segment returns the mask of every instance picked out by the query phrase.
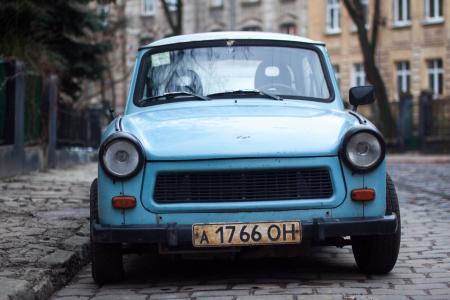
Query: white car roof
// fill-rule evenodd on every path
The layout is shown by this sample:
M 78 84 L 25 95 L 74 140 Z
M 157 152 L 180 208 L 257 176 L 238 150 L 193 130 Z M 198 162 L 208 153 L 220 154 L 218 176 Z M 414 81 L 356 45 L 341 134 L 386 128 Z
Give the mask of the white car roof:
M 319 41 L 315 41 L 310 39 L 298 36 L 278 33 L 261 32 L 239 31 L 234 32 L 216 32 L 200 33 L 181 35 L 165 38 L 151 43 L 140 48 L 146 48 L 182 43 L 202 41 L 229 40 L 264 40 L 283 41 L 304 43 L 311 44 L 319 44 L 323 45 L 324 43 Z

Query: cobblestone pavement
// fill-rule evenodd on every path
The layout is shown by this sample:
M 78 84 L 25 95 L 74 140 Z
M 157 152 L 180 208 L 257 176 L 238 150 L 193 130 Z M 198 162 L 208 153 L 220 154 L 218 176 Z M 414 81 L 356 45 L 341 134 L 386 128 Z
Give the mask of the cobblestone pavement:
M 313 248 L 311 255 L 298 258 L 253 260 L 243 261 L 155 260 L 147 256 L 128 256 L 126 262 L 127 280 L 120 284 L 99 287 L 94 284 L 90 274 L 90 266 L 85 267 L 65 288 L 54 294 L 53 298 L 62 300 L 77 299 L 180 299 L 211 300 L 232 299 L 240 300 L 249 299 L 426 299 L 450 299 L 450 164 L 390 164 L 389 170 L 396 183 L 401 204 L 403 232 L 401 253 L 395 268 L 391 274 L 384 276 L 366 276 L 359 273 L 356 267 L 350 247 L 341 249 L 333 247 Z
M 96 164 L 91 164 L 65 170 L 52 170 L 4 179 L 0 180 L 0 299 L 18 298 L 23 299 L 45 299 L 51 296 L 55 289 L 60 287 L 70 279 L 88 260 L 89 234 L 88 220 L 89 214 L 89 189 L 90 183 L 96 175 Z

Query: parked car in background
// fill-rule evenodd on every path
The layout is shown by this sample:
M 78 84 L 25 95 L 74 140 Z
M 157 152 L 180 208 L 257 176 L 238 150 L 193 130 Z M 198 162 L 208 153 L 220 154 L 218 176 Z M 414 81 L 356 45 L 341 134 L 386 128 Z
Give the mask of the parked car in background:
M 364 273 L 381 274 L 390 272 L 397 260 L 400 242 L 400 214 L 394 184 L 386 172 L 384 139 L 372 123 L 356 112 L 356 106 L 374 102 L 374 92 L 371 86 L 354 87 L 349 92 L 349 99 L 355 110 L 345 110 L 326 48 L 322 43 L 291 35 L 244 32 L 218 32 L 170 37 L 150 44 L 139 51 L 124 116 L 115 119 L 104 133 L 99 152 L 98 178 L 92 183 L 91 200 L 92 270 L 95 281 L 100 284 L 120 280 L 123 276 L 122 256 L 124 247 L 146 251 L 156 248 L 160 255 L 193 253 L 211 255 L 229 252 L 237 256 L 260 249 L 294 254 L 307 245 L 351 245 L 358 266 Z

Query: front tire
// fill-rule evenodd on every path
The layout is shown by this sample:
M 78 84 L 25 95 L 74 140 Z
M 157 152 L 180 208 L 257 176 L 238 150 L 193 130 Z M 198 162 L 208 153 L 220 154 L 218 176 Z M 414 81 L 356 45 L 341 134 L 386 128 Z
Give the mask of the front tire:
M 90 193 L 90 214 L 91 232 L 90 236 L 91 244 L 90 251 L 91 249 L 92 271 L 92 276 L 95 282 L 100 285 L 117 282 L 121 280 L 124 276 L 122 256 L 122 249 L 121 244 L 113 243 L 109 244 L 103 243 L 96 243 L 93 238 L 92 228 L 94 224 L 98 222 L 98 202 L 97 198 L 98 190 L 97 178 L 92 183 Z
M 387 173 L 386 182 L 386 215 L 396 214 L 398 223 L 397 231 L 393 234 L 389 235 L 359 236 L 355 236 L 351 238 L 352 242 L 352 248 L 355 260 L 360 270 L 367 274 L 388 274 L 394 267 L 398 257 L 400 247 L 401 233 L 400 211 L 395 187 L 392 180 Z

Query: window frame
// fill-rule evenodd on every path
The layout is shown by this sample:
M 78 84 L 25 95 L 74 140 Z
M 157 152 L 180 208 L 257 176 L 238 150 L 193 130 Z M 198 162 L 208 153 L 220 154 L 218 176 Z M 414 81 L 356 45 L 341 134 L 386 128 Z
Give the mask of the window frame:
M 141 16 L 155 16 L 156 14 L 156 0 L 141 0 Z M 152 10 L 148 10 L 147 7 L 146 2 L 152 2 L 153 4 L 153 8 Z
M 325 80 L 329 94 L 327 99 L 311 97 L 289 95 L 288 99 L 310 101 L 324 103 L 331 103 L 336 100 L 334 87 L 331 82 L 331 69 L 330 71 L 323 53 L 316 44 L 287 41 L 262 40 L 258 40 L 234 40 L 234 46 L 261 46 L 288 47 L 312 50 L 317 54 Z M 226 47 L 229 40 L 225 40 L 220 40 L 187 42 L 183 43 L 165 45 L 153 47 L 142 47 L 138 50 L 148 50 L 142 56 L 138 67 L 136 80 L 134 86 L 130 87 L 132 90 L 132 98 L 133 104 L 137 107 L 144 107 L 139 104 L 139 92 L 145 82 L 144 81 L 144 77 L 146 72 L 144 63 L 148 56 L 156 53 L 168 51 L 181 50 L 191 48 L 224 47 Z M 152 104 L 150 106 L 157 105 L 167 104 L 163 102 Z M 183 99 L 181 96 L 179 99 Z
M 328 34 L 336 34 L 341 33 L 342 29 L 341 28 L 341 1 L 339 0 L 327 0 L 326 4 L 325 13 L 325 33 Z
M 431 91 L 433 95 L 433 98 L 438 98 L 443 95 L 444 89 L 444 60 L 441 58 L 432 58 L 426 60 L 427 70 L 428 87 Z M 430 69 L 430 64 L 432 65 Z M 441 83 L 441 85 L 438 84 Z M 440 67 L 439 65 L 440 62 Z
M 364 63 L 354 63 L 352 64 L 351 81 L 351 85 L 352 87 L 363 86 L 367 85 L 367 76 L 365 72 L 364 65 Z M 362 84 L 358 84 L 358 82 L 361 78 L 363 82 Z M 357 70 L 357 66 L 361 67 L 361 69 L 359 70 Z
M 365 28 L 368 29 L 369 29 L 369 0 L 360 0 L 361 6 L 362 4 L 365 8 L 364 15 L 365 13 Z M 353 21 L 352 20 L 351 31 L 353 32 L 357 32 L 357 27 Z
M 241 28 L 241 31 L 252 32 L 262 32 L 263 30 L 261 26 L 257 25 L 246 25 Z
M 400 99 L 400 95 L 403 93 L 410 93 L 411 87 L 411 65 L 409 60 L 401 60 L 403 61 L 398 61 L 395 63 L 396 67 L 396 91 L 398 99 Z M 406 85 L 406 89 L 405 91 L 405 87 Z
M 209 7 L 212 8 L 216 9 L 217 8 L 223 8 L 224 6 L 224 0 L 209 0 Z
M 409 0 L 393 0 L 393 27 L 403 27 L 410 26 L 411 24 L 411 1 Z M 401 10 L 402 17 L 400 20 L 400 11 Z M 402 6 L 399 6 L 401 2 Z
M 281 33 L 292 35 L 298 35 L 298 27 L 296 23 L 292 22 L 284 22 L 286 23 L 282 23 L 279 27 Z M 289 32 L 291 31 L 292 28 L 293 30 L 293 32 Z M 287 29 L 288 30 L 283 30 L 283 29 Z
M 165 0 L 166 3 L 169 9 L 169 11 L 173 12 L 177 11 L 177 8 L 178 0 Z
M 424 23 L 427 24 L 431 24 L 440 23 L 444 22 L 444 6 L 445 4 L 443 0 L 424 0 Z M 430 12 L 431 4 L 432 3 L 434 3 L 434 7 L 433 16 L 431 16 L 431 10 Z

